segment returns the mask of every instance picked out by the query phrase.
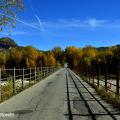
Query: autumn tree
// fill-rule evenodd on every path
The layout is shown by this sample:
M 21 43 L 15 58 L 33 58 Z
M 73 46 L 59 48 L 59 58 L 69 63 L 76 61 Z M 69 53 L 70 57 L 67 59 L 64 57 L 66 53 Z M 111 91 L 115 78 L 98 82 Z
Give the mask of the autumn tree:
M 0 31 L 3 31 L 4 27 L 8 25 L 9 26 L 13 27 L 16 21 L 16 16 L 18 11 L 22 10 L 24 7 L 24 5 L 23 0 L 0 0 Z
M 65 56 L 64 52 L 61 47 L 57 46 L 59 47 L 54 47 L 52 50 L 53 53 L 57 63 L 63 65 L 64 65 L 65 61 Z
M 48 52 L 46 55 L 47 59 L 46 64 L 46 66 L 55 66 L 56 65 L 56 61 L 54 57 L 54 54 L 52 52 Z
M 37 62 L 37 66 L 41 67 L 42 65 L 43 67 L 43 55 L 45 55 L 41 52 L 38 52 Z
M 7 61 L 7 54 L 8 56 L 7 52 L 0 52 L 0 68 L 5 68 L 5 65 Z
M 79 65 L 80 62 L 82 57 L 82 50 L 79 48 L 73 47 L 75 46 L 69 46 L 71 47 L 67 47 L 65 50 L 66 58 L 69 65 L 69 67 L 73 68 Z
M 16 67 L 17 68 L 21 68 L 21 65 L 23 64 L 21 64 L 23 56 L 23 53 L 21 48 L 12 48 L 9 52 L 9 54 L 7 58 L 6 68 L 7 66 L 7 68 L 11 68 Z
M 96 58 L 98 54 L 98 53 L 97 49 L 91 46 L 85 46 L 87 47 L 83 48 L 83 58 L 86 65 L 91 65 L 91 61 L 96 59 Z
M 26 61 L 26 67 L 36 67 L 37 65 L 38 51 L 34 48 L 30 46 L 28 46 L 24 48 L 24 57 Z

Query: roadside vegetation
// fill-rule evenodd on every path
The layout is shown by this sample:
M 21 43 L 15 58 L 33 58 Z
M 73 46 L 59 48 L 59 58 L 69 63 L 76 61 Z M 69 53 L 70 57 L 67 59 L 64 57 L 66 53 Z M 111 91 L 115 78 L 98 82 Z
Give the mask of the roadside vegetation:
M 97 86 L 96 90 L 98 94 L 99 95 L 100 95 L 102 99 L 103 99 L 109 103 L 113 105 L 113 107 L 118 108 L 120 111 L 120 98 L 113 93 L 109 91 L 106 91 L 104 87 L 102 88 L 98 88 Z

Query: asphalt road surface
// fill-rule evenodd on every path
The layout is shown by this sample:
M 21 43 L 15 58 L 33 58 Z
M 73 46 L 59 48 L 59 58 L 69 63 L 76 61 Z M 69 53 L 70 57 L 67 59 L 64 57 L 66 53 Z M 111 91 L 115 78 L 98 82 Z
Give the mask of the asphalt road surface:
M 120 111 L 113 109 L 113 107 L 105 102 L 96 94 L 95 90 L 82 80 L 70 70 L 65 68 L 63 68 L 48 77 L 40 82 L 24 91 L 19 94 L 0 104 L 0 120 L 120 120 Z

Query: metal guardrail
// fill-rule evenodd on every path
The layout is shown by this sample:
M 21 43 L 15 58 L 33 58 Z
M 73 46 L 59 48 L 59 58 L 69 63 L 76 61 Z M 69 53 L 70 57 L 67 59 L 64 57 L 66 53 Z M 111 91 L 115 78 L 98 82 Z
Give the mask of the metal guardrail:
M 33 68 L 29 68 L 23 69 L 25 68 L 19 69 L 16 68 L 12 69 L 1 69 L 0 67 L 0 101 L 7 99 L 11 96 L 18 93 L 19 92 L 28 87 L 29 87 L 34 84 L 38 82 L 42 79 L 48 76 L 52 73 L 53 73 L 59 69 L 59 67 L 37 67 Z
M 116 71 L 116 68 L 113 72 L 114 74 L 109 73 L 108 70 L 111 66 L 104 66 L 104 68 L 99 66 L 96 67 L 92 66 L 87 67 L 89 68 L 83 69 L 85 70 L 81 73 L 81 77 L 82 75 L 86 81 L 94 86 L 102 87 L 105 88 L 106 91 L 110 91 L 114 93 L 119 96 L 120 96 L 120 67 L 116 67 L 117 69 Z

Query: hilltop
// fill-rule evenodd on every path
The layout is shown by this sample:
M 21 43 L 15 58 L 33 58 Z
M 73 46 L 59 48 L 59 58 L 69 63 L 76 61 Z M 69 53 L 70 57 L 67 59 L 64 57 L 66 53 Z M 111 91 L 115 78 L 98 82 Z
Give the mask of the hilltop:
M 0 38 L 0 49 L 9 49 L 13 47 L 18 47 L 17 43 L 13 40 L 11 38 L 5 37 L 4 38 Z

